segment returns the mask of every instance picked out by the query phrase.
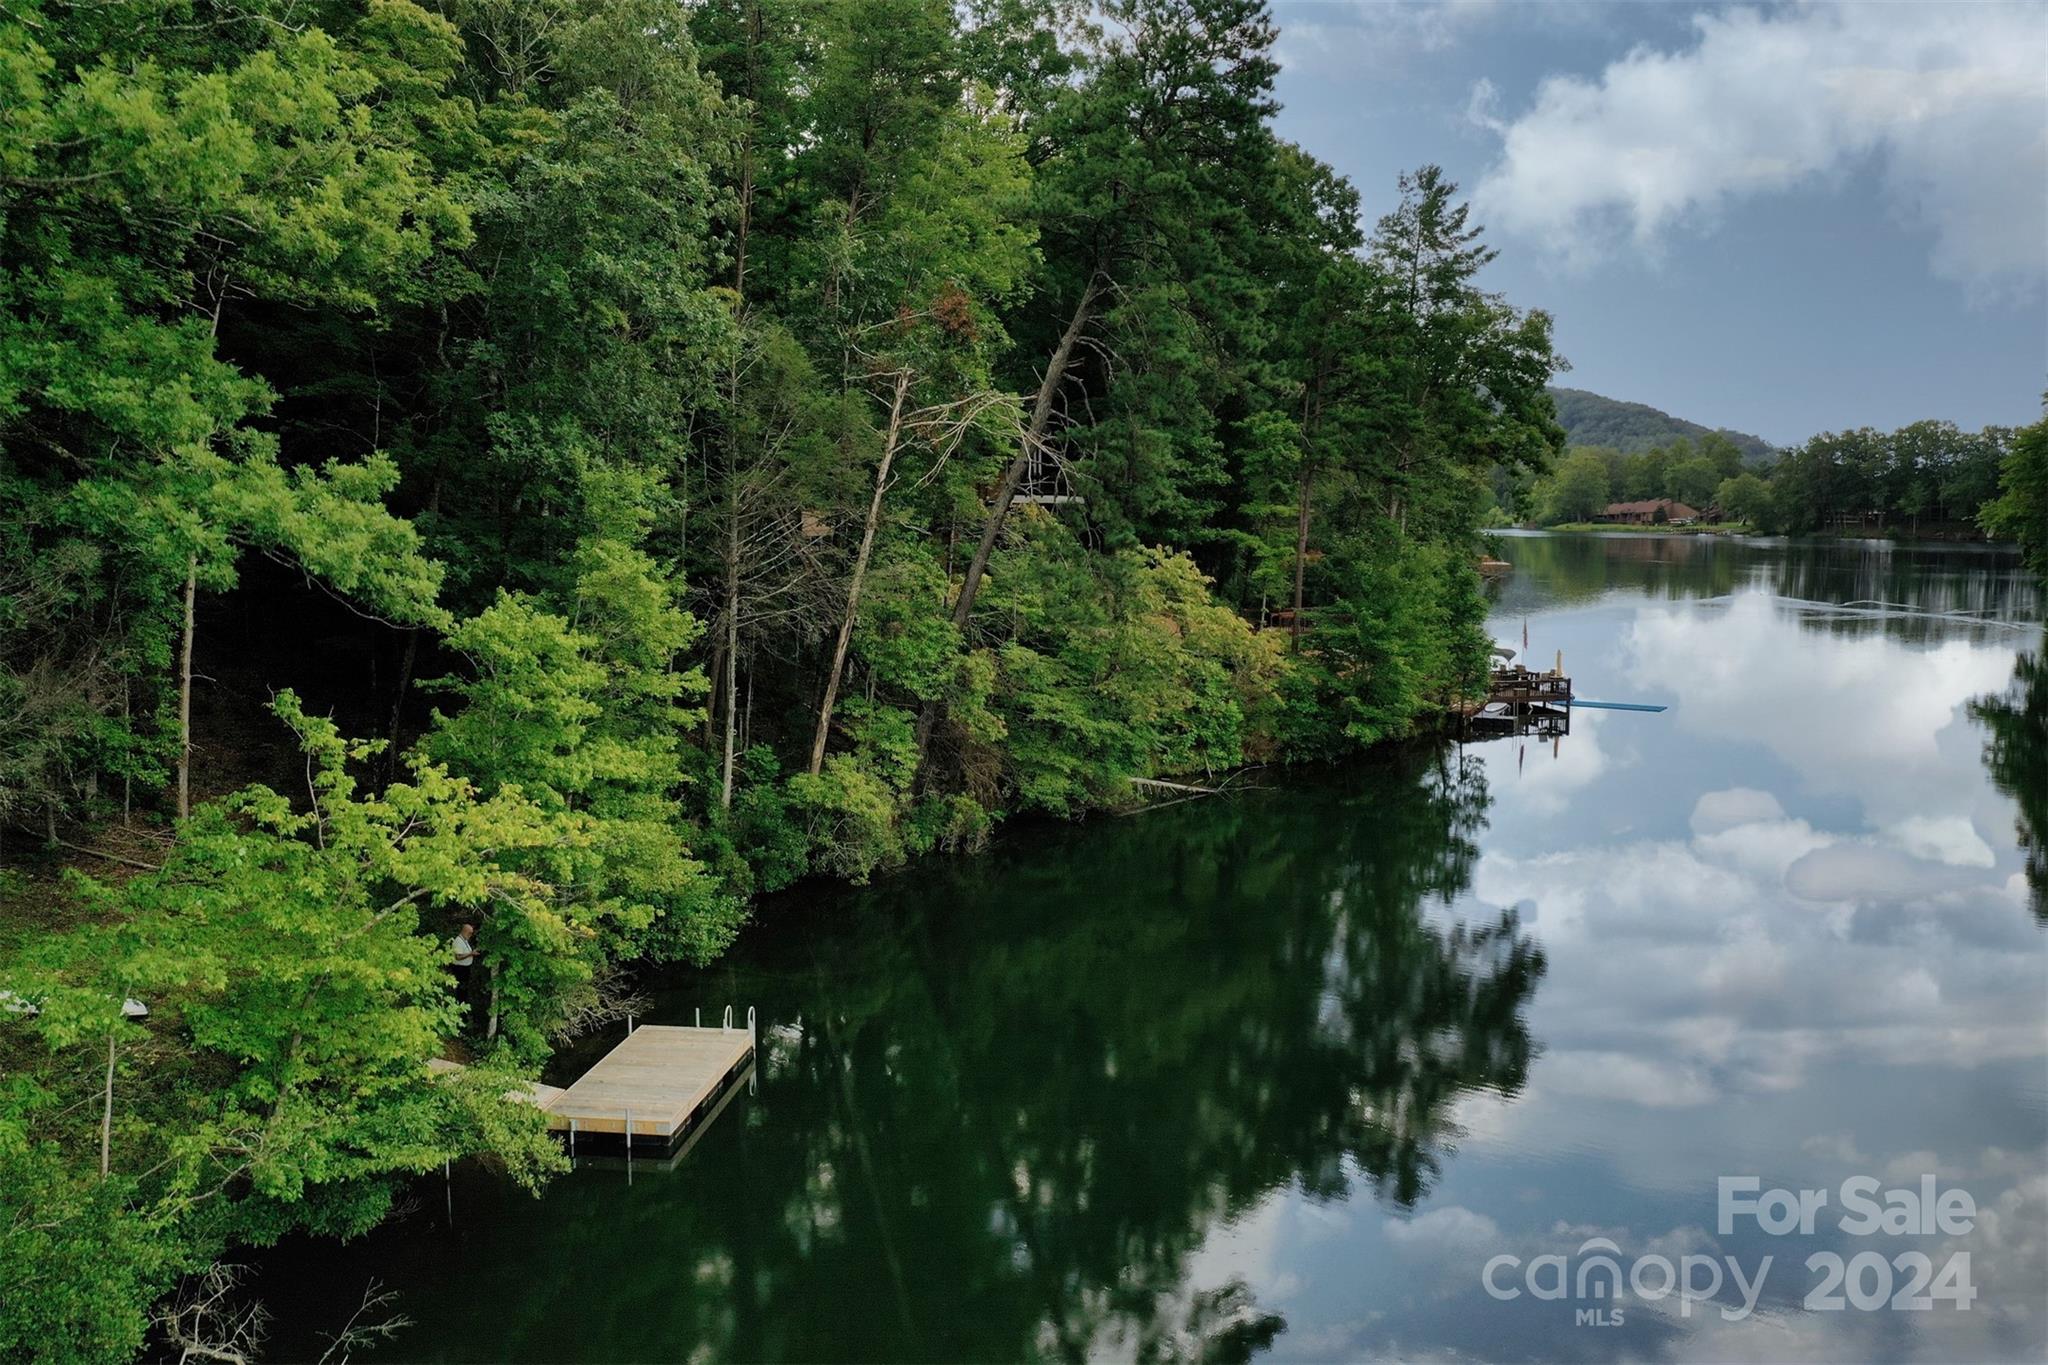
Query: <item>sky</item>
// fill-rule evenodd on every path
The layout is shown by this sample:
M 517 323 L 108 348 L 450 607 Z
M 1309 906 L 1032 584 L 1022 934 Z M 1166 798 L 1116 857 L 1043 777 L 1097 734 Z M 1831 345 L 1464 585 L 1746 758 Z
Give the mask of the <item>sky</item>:
M 1822 431 L 1945 418 L 1968 428 L 2036 421 L 2048 379 L 2048 1 L 1982 4 L 1909 0 L 1751 5 L 1553 0 L 1277 0 L 1280 132 L 1352 178 L 1371 221 L 1394 204 L 1400 172 L 1433 161 L 1458 181 L 1500 255 L 1483 280 L 1518 306 L 1549 310 L 1571 371 L 1557 381 L 1791 445 Z

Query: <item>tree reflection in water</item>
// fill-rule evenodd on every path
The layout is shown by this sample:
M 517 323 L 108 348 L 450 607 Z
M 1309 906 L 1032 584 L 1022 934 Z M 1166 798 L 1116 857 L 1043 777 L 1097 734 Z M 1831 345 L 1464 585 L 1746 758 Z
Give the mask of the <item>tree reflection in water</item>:
M 1799 602 L 1886 603 L 1905 610 L 1889 615 L 1835 616 L 1813 623 L 1844 634 L 1878 633 L 1915 641 L 1939 640 L 1955 624 L 1915 613 L 1976 616 L 1997 621 L 2038 621 L 2042 607 L 2041 586 L 2014 555 L 1976 546 L 1821 540 L 1751 540 L 1712 535 L 1602 533 L 1504 537 L 1501 552 L 1515 572 L 1490 582 L 1489 592 L 1500 615 L 1509 620 L 1530 612 L 1589 603 L 1612 593 L 1632 598 L 1673 601 L 1722 598 L 1738 592 L 1761 590 Z
M 774 906 L 730 960 L 667 997 L 668 1018 L 732 999 L 760 1006 L 765 1064 L 759 1094 L 735 1104 L 672 1173 L 579 1171 L 536 1203 L 481 1178 L 457 1191 L 457 1228 L 412 1225 L 381 1231 L 351 1255 L 405 1292 L 407 1359 L 717 1358 L 790 1359 L 1246 1358 L 1285 1327 L 1244 1282 L 1193 1283 L 1190 1259 L 1215 1229 L 1286 1187 L 1334 1200 L 1360 1185 L 1402 1207 L 1426 1194 L 1444 1162 L 1454 1099 L 1475 1088 L 1517 1092 L 1535 1051 L 1522 1017 L 1545 961 L 1509 912 L 1459 916 L 1488 802 L 1480 777 L 1449 756 L 1417 755 L 1274 798 L 1251 793 L 1091 825 L 1017 832 L 988 857 L 927 863 L 858 897 L 822 890 L 813 906 Z M 290 1297 L 359 1282 L 327 1246 L 277 1258 L 262 1289 L 283 1319 L 326 1320 Z
M 2031 892 L 2032 911 L 2039 922 L 2048 926 L 2048 658 L 2038 651 L 2019 656 L 2007 692 L 1972 703 L 1972 714 L 1988 731 L 1984 755 L 1987 770 L 1997 788 L 2017 802 L 2017 839 L 2026 856 L 2025 873 Z
M 1256 795 L 1135 817 L 1105 828 L 1054 831 L 1046 845 L 920 872 L 867 898 L 849 921 L 765 949 L 755 964 L 800 1003 L 747 1143 L 755 1188 L 790 1191 L 779 1219 L 748 1219 L 723 1229 L 758 1297 L 740 1311 L 731 1354 L 971 1357 L 1240 1354 L 1280 1329 L 1240 1285 L 1198 1294 L 1185 1283 L 1188 1259 L 1215 1225 L 1294 1182 L 1315 1197 L 1339 1198 L 1359 1179 L 1402 1206 L 1426 1193 L 1442 1160 L 1452 1099 L 1470 1088 L 1519 1089 L 1533 1050 L 1520 1013 L 1543 968 L 1542 956 L 1507 913 L 1479 923 L 1446 922 L 1447 904 L 1468 886 L 1487 799 L 1477 771 L 1420 759 L 1364 775 L 1278 820 Z M 749 1337 L 771 1323 L 802 1333 L 819 1300 L 865 1282 L 874 1294 L 866 1321 L 822 1325 L 834 1344 Z

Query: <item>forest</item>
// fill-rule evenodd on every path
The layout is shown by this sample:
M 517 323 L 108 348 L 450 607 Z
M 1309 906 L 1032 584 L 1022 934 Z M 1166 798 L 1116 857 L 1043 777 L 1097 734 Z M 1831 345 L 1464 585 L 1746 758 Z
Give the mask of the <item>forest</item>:
M 1275 24 L 1258 0 L 708 0 L 22 1 L 0 28 L 0 1066 L 0 1359 L 100 1360 L 198 1344 L 181 1294 L 227 1256 L 298 1230 L 345 1237 L 386 1217 L 411 1177 L 475 1156 L 534 1186 L 564 1164 L 533 1109 L 507 1098 L 563 1040 L 617 1015 L 631 964 L 714 959 L 764 894 L 812 875 L 860 881 L 929 851 L 975 849 L 1006 816 L 1072 817 L 1129 802 L 1132 780 L 1346 756 L 1417 729 L 1486 674 L 1477 538 L 1496 483 L 1533 481 L 1560 450 L 1550 320 L 1480 286 L 1491 252 L 1454 185 L 1432 166 L 1365 192 L 1272 131 Z M 450 990 L 448 935 L 473 921 L 487 993 L 467 1015 Z M 431 1081 L 425 1063 L 447 1053 L 472 1065 Z
M 1707 515 L 1708 520 L 1769 533 L 1859 534 L 2024 539 L 2029 518 L 2006 510 L 2025 478 L 2027 438 L 2039 442 L 2042 425 L 2021 429 L 1991 425 L 1972 433 L 1945 421 L 1920 421 L 1888 433 L 1866 428 L 1819 435 L 1760 464 L 1746 465 L 1741 448 L 1718 432 L 1633 453 L 1602 446 L 1572 446 L 1545 476 L 1496 476 L 1496 495 L 1509 515 L 1550 525 L 1591 522 L 1612 501 L 1671 499 Z
M 1695 442 L 1712 434 L 1734 442 L 1750 464 L 1767 462 L 1775 453 L 1776 446 L 1760 437 L 1723 428 L 1716 429 L 1672 415 L 1647 404 L 1619 400 L 1575 388 L 1553 385 L 1551 390 L 1560 424 L 1565 428 L 1569 445 L 1613 448 L 1630 455 L 1673 444 L 1681 438 Z

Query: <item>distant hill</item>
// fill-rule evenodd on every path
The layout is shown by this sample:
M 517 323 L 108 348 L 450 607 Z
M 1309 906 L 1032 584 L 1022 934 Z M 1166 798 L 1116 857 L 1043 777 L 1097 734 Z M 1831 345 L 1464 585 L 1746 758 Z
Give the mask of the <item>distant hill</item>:
M 1617 400 L 1573 388 L 1551 387 L 1558 413 L 1571 445 L 1606 446 L 1631 454 L 1669 444 L 1680 437 L 1696 439 L 1717 429 L 1672 416 L 1645 404 Z M 1742 450 L 1746 463 L 1757 464 L 1773 456 L 1776 448 L 1762 438 L 1720 427 L 1719 431 Z

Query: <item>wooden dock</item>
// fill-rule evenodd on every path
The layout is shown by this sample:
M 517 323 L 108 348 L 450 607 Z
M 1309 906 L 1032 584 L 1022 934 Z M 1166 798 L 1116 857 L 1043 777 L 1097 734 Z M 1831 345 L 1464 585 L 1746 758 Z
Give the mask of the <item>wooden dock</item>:
M 1489 681 L 1488 694 L 1483 698 L 1466 699 L 1453 709 L 1467 717 L 1498 706 L 1568 708 L 1575 698 L 1571 678 L 1555 673 L 1539 673 L 1520 668 L 1496 669 Z
M 549 1129 L 569 1135 L 572 1155 L 578 1136 L 622 1139 L 628 1144 L 653 1144 L 673 1149 L 719 1113 L 754 1064 L 756 1048 L 754 1013 L 749 1008 L 744 1025 L 702 1026 L 633 1025 L 629 1018 L 626 1037 L 583 1076 L 565 1089 L 534 1082 L 516 1088 L 507 1095 L 530 1103 L 544 1112 Z M 427 1071 L 436 1076 L 464 1070 L 462 1063 L 438 1057 L 427 1060 Z
M 1534 734 L 1547 739 L 1569 733 L 1574 694 L 1572 680 L 1558 669 L 1540 672 L 1517 666 L 1495 668 L 1485 697 L 1465 700 L 1455 708 L 1466 737 Z
M 1572 680 L 1558 672 L 1536 672 L 1520 667 L 1509 667 L 1496 670 L 1490 682 L 1487 704 L 1540 705 L 1569 705 L 1573 697 Z
M 577 1135 L 603 1135 L 666 1145 L 679 1141 L 716 1108 L 733 1081 L 743 1076 L 754 1058 L 754 1039 L 749 1028 L 641 1025 L 580 1078 L 544 1106 L 550 1129 Z

